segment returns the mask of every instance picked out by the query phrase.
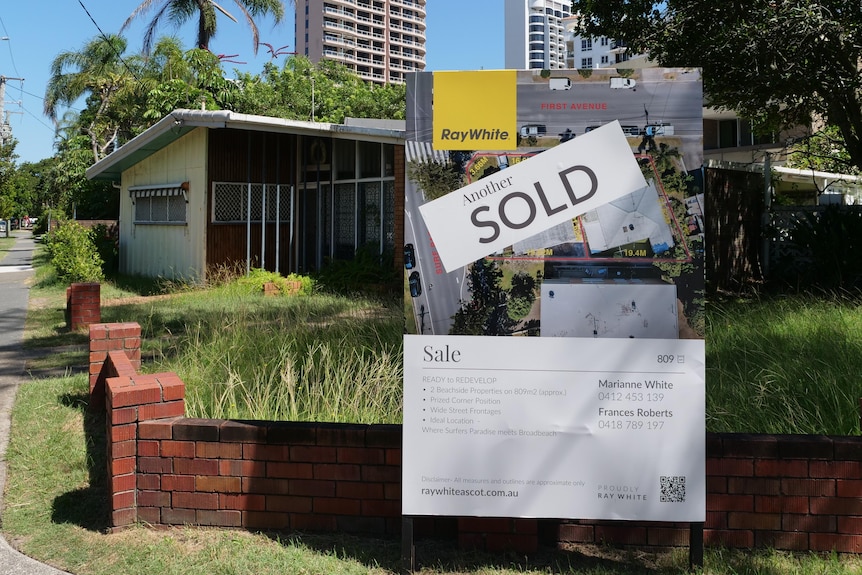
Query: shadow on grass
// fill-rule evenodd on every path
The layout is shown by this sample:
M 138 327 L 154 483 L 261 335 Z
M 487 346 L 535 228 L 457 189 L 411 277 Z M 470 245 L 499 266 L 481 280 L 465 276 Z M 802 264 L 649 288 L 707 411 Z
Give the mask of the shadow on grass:
M 110 528 L 107 481 L 107 463 L 105 427 L 106 421 L 104 412 L 95 413 L 89 409 L 89 396 L 84 393 L 60 395 L 60 404 L 81 411 L 83 416 L 86 447 L 86 457 L 89 474 L 88 487 L 79 489 L 65 493 L 55 498 L 52 505 L 52 522 L 60 524 L 64 523 L 77 525 L 89 531 L 105 532 Z
M 538 551 L 527 555 L 511 552 L 494 553 L 461 549 L 455 539 L 421 539 L 415 542 L 416 574 L 446 574 L 485 573 L 499 571 L 592 575 L 664 575 L 694 573 L 784 575 L 789 572 L 812 573 L 857 573 L 852 564 L 845 564 L 837 557 L 806 553 L 781 552 L 768 549 L 706 549 L 704 568 L 690 568 L 687 548 L 645 549 L 632 546 L 615 546 L 592 544 L 564 544 L 540 547 Z M 301 546 L 321 553 L 359 562 L 369 568 L 382 568 L 395 573 L 406 572 L 401 557 L 401 541 L 393 538 L 376 538 L 343 534 L 273 533 L 268 536 L 283 545 Z
M 423 539 L 415 542 L 416 573 L 454 573 L 485 572 L 497 570 L 534 571 L 545 573 L 586 573 L 630 575 L 668 574 L 681 572 L 678 564 L 670 565 L 671 558 L 661 559 L 662 555 L 667 556 L 670 552 L 655 552 L 636 549 L 622 549 L 595 545 L 576 548 L 541 547 L 537 552 L 528 555 L 512 552 L 489 552 L 460 549 L 455 539 Z M 319 553 L 356 561 L 369 568 L 382 568 L 394 573 L 405 572 L 405 565 L 401 557 L 401 540 L 344 534 L 298 533 L 266 533 L 272 539 L 283 545 L 301 546 Z
M 44 335 L 28 336 L 24 343 L 24 347 L 29 349 L 54 347 L 85 344 L 89 341 L 86 331 L 71 331 L 65 316 L 65 310 L 54 308 L 30 308 L 28 312 L 28 323 L 41 326 L 56 326 Z

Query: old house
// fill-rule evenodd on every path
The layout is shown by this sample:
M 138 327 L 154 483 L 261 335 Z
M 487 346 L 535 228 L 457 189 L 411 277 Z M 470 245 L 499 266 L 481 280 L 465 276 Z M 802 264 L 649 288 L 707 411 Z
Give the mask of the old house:
M 404 159 L 404 130 L 394 122 L 378 122 L 386 127 L 371 127 L 367 121 L 338 125 L 241 114 L 228 111 L 181 110 L 176 110 L 87 170 L 87 178 L 112 180 L 120 195 L 119 269 L 121 273 L 201 282 L 213 266 L 238 265 L 286 273 L 319 270 L 328 258 L 351 259 L 360 247 L 393 253 L 399 267 L 403 237 Z

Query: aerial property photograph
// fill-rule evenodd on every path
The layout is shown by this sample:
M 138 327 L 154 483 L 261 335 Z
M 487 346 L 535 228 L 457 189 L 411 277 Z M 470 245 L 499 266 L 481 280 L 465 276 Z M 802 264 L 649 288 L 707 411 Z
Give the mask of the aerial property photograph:
M 517 112 L 502 120 L 514 145 L 496 149 L 437 150 L 432 137 L 437 111 L 431 105 L 429 87 L 435 86 L 435 106 L 443 97 L 430 73 L 417 77 L 414 96 L 408 98 L 407 141 L 407 221 L 404 229 L 418 260 L 421 282 L 427 287 L 416 306 L 417 333 L 438 334 L 575 336 L 582 337 L 703 337 L 703 302 L 702 81 L 698 70 L 655 68 L 636 70 L 602 70 L 517 71 L 511 99 Z M 600 128 L 616 123 L 643 177 L 645 185 L 541 229 L 528 220 L 535 210 L 554 208 L 542 194 L 535 202 L 517 194 L 507 200 L 503 217 L 515 228 L 529 228 L 534 232 L 457 268 L 439 266 L 440 253 L 420 214 L 424 206 L 458 189 L 479 185 L 473 195 L 481 202 L 484 187 L 478 183 L 500 177 L 501 187 L 510 181 L 501 174 L 561 146 L 596 147 L 585 142 Z M 474 214 L 474 224 L 489 237 L 495 232 L 485 212 Z M 596 148 L 601 160 L 612 164 L 619 160 Z M 595 197 L 607 192 L 600 184 Z

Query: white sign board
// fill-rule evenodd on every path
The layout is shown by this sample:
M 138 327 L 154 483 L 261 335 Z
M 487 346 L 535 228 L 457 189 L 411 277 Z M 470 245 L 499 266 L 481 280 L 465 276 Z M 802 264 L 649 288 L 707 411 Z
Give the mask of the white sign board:
M 420 211 L 446 272 L 456 269 L 589 211 L 647 186 L 646 182 L 618 121 L 613 121 L 582 136 L 546 150 L 529 159 L 420 206 Z
M 408 336 L 404 338 L 403 514 L 499 517 L 532 517 L 696 522 L 705 521 L 705 353 L 703 340 L 552 338 L 462 336 Z

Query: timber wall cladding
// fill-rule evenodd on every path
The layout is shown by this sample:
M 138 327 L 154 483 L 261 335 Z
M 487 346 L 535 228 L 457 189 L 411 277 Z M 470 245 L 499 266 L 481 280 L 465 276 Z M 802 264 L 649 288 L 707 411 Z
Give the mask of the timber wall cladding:
M 185 385 L 174 373 L 140 375 L 140 327 L 135 324 L 99 324 L 91 326 L 91 393 L 96 407 L 101 390 L 106 394 L 109 492 L 114 529 L 140 521 L 155 524 L 353 532 L 372 535 L 397 535 L 401 525 L 401 426 L 284 422 L 250 422 L 183 418 Z M 707 434 L 707 503 L 704 544 L 737 548 L 767 547 L 788 550 L 862 553 L 862 437 L 725 434 Z M 554 545 L 563 542 L 626 544 L 642 547 L 686 546 L 689 542 L 689 524 L 675 523 L 463 517 L 459 518 L 417 518 L 417 536 L 455 537 L 461 547 L 532 552 L 541 544 Z M 107 352 L 93 351 L 93 346 L 112 349 Z

